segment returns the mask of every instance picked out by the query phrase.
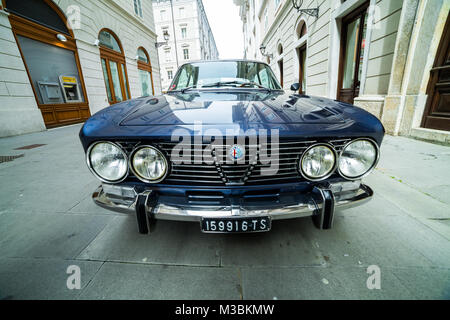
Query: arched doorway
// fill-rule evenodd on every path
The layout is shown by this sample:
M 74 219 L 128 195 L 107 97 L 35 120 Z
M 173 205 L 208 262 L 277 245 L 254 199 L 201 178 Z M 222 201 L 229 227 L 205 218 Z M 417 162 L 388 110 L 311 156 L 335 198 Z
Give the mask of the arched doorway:
M 299 91 L 300 94 L 306 94 L 306 66 L 307 46 L 307 42 L 305 41 L 298 47 L 296 49 L 298 59 L 299 73 L 299 82 L 300 86 Z M 302 19 L 297 26 L 296 31 L 296 35 L 298 41 L 307 35 L 307 29 L 306 22 Z
M 72 31 L 67 24 L 67 20 L 64 14 L 52 0 L 23 0 L 19 1 L 4 0 L 5 9 L 10 13 L 9 18 L 14 36 L 20 52 L 39 108 L 42 114 L 46 127 L 49 128 L 81 122 L 87 119 L 90 115 L 87 96 L 80 65 L 75 38 Z
M 142 96 L 154 95 L 153 77 L 151 63 L 149 56 L 146 50 L 142 47 L 139 47 L 137 53 L 138 60 L 137 62 L 142 90 Z
M 102 29 L 99 34 L 100 55 L 106 90 L 109 103 L 113 104 L 130 99 L 130 93 L 127 74 L 125 57 L 124 55 L 122 46 L 118 38 L 115 33 L 108 29 Z

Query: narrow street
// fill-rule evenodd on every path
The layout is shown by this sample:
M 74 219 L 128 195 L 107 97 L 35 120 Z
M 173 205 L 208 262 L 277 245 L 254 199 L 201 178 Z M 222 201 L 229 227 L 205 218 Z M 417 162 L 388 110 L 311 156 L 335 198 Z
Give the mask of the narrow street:
M 112 213 L 95 206 L 90 196 L 99 183 L 87 168 L 78 135 L 81 124 L 43 132 L 0 139 L 0 156 L 24 155 L 12 161 L 0 163 L 0 299 L 314 299 L 450 299 L 450 147 L 428 143 L 403 137 L 385 136 L 379 166 L 365 181 L 375 192 L 374 200 L 363 206 L 338 213 L 333 230 L 322 231 L 315 229 L 310 218 L 274 222 L 271 233 L 236 235 L 220 235 L 202 234 L 197 223 L 158 221 L 155 231 L 147 236 L 137 233 L 135 217 Z M 66 271 L 69 265 L 80 266 L 82 289 L 69 290 L 66 285 L 68 275 Z M 366 283 L 368 277 L 367 266 L 377 265 L 381 271 L 381 289 L 368 290 Z M 23 150 L 14 149 L 35 144 L 44 144 L 39 147 Z

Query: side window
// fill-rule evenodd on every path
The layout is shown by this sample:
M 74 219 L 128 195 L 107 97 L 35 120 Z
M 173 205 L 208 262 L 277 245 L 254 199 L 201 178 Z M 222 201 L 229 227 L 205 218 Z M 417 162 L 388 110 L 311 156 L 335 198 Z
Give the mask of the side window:
M 185 67 L 186 68 L 183 68 L 181 72 L 177 82 L 176 85 L 177 88 L 182 88 L 187 87 L 192 85 L 193 79 L 191 70 Z
M 176 74 L 175 81 L 173 84 L 170 89 L 181 89 L 192 86 L 197 84 L 198 80 L 198 74 L 199 72 L 198 67 L 194 67 L 191 65 L 187 65 L 183 66 L 178 76 Z

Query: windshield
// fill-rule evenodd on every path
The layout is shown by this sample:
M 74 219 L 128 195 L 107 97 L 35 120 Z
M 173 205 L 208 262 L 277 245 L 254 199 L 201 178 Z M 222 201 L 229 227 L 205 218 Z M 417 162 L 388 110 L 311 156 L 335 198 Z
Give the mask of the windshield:
M 273 90 L 281 89 L 281 88 L 270 67 L 263 63 L 242 61 L 217 61 L 213 62 L 207 62 L 191 63 L 183 65 L 178 71 L 169 89 L 170 91 L 187 89 L 188 88 L 206 88 L 229 87 L 264 88 Z

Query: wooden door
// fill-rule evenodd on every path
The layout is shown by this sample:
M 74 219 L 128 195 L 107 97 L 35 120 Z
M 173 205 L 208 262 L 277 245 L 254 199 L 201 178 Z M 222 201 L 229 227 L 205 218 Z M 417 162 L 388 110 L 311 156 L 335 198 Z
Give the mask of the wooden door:
M 434 129 L 450 131 L 450 15 L 448 15 L 446 23 L 435 60 L 434 66 L 431 70 L 430 80 L 428 85 L 427 92 L 428 98 L 422 123 L 422 127 Z
M 360 85 L 360 81 L 362 70 L 362 62 L 364 54 L 367 24 L 367 10 L 369 2 L 368 2 L 363 5 L 344 18 L 342 22 L 341 50 L 340 55 L 339 70 L 338 93 L 338 100 L 352 104 L 354 103 L 354 98 L 359 96 Z

